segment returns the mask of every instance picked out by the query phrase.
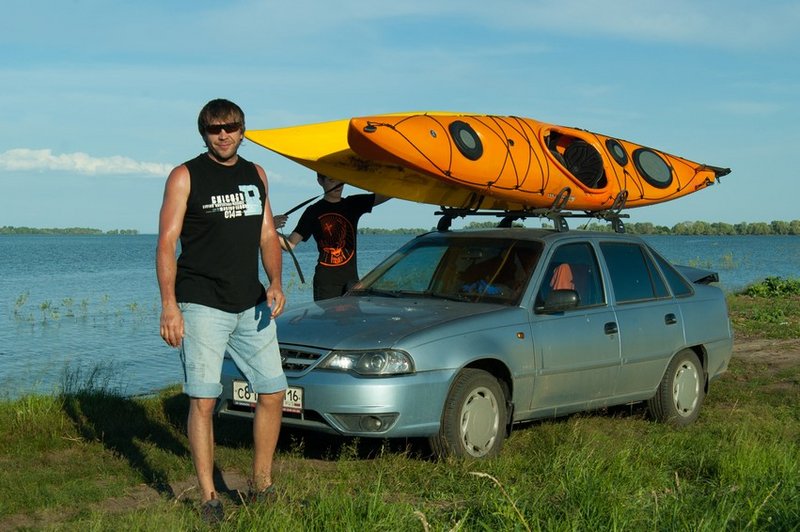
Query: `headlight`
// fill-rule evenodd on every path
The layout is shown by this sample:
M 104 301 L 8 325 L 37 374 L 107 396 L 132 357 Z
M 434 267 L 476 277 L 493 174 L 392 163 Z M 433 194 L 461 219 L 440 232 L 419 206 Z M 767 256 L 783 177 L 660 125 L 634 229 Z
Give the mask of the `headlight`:
M 395 350 L 372 350 L 370 351 L 333 351 L 319 364 L 318 368 L 348 371 L 353 371 L 361 375 L 380 376 L 415 373 L 413 360 L 409 354 L 403 351 Z

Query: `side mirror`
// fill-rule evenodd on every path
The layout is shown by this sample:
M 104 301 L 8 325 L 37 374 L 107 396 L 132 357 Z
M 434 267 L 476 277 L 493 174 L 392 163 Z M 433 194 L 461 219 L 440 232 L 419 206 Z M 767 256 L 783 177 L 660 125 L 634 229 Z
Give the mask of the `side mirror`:
M 547 297 L 542 308 L 537 310 L 542 313 L 555 313 L 576 308 L 580 305 L 580 299 L 578 294 L 575 290 L 567 289 L 560 289 L 558 290 L 553 290 Z

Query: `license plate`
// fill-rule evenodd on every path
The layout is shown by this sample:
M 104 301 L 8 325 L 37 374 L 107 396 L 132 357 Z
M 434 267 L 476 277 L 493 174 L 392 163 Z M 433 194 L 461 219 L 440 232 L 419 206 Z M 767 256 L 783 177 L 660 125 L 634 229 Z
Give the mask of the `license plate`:
M 233 403 L 237 405 L 255 407 L 258 394 L 252 391 L 247 382 L 235 380 L 233 383 Z M 293 413 L 301 413 L 303 408 L 303 389 L 296 387 L 288 387 L 285 393 L 283 403 L 283 411 Z

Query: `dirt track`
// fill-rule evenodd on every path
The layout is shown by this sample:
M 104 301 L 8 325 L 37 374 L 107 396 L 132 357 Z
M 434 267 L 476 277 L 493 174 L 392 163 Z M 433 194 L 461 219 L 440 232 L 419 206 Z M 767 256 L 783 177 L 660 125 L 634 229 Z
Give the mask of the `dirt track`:
M 800 339 L 799 338 L 785 340 L 751 339 L 736 340 L 734 344 L 733 357 L 741 359 L 748 362 L 764 364 L 776 371 L 792 366 L 800 364 Z

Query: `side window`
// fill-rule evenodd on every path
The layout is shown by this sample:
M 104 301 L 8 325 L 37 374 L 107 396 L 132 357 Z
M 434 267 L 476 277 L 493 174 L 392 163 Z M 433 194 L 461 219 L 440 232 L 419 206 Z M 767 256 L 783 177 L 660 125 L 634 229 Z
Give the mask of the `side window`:
M 653 254 L 655 258 L 666 278 L 669 285 L 672 290 L 673 294 L 677 297 L 689 295 L 693 293 L 693 291 L 690 285 L 676 270 L 673 266 L 662 257 L 656 253 Z
M 536 299 L 536 306 L 541 307 L 550 293 L 554 290 L 574 290 L 578 296 L 578 307 L 584 307 L 605 304 L 605 298 L 596 258 L 592 247 L 587 243 L 565 244 L 556 249 L 548 265 Z
M 669 296 L 669 293 L 664 282 L 652 261 L 639 244 L 629 243 L 605 242 L 600 246 L 610 274 L 611 283 L 616 297 L 617 302 L 626 302 L 652 299 Z
M 661 298 L 668 297 L 671 295 L 663 278 L 659 273 L 659 271 L 649 254 L 645 253 L 645 260 L 649 270 L 654 287 L 656 297 Z

